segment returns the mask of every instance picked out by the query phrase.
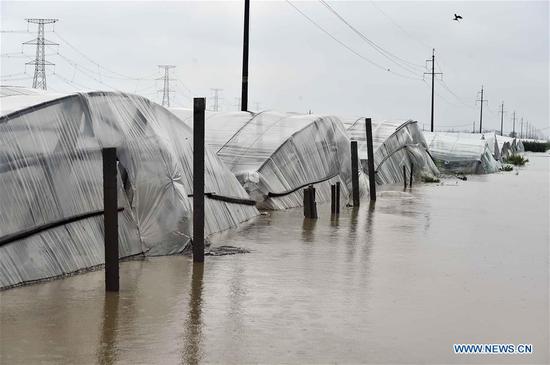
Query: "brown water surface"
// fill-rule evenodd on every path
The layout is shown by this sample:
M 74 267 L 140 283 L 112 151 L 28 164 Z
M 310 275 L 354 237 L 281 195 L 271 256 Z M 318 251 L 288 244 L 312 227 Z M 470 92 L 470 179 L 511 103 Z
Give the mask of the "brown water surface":
M 106 364 L 253 363 L 549 363 L 549 154 L 528 155 L 531 163 L 521 171 L 469 177 L 468 181 L 445 179 L 443 185 L 420 184 L 405 192 L 397 186 L 380 193 L 375 207 L 364 200 L 360 209 L 344 208 L 339 218 L 331 219 L 329 205 L 320 206 L 320 220 L 303 220 L 301 209 L 273 212 L 215 240 L 214 245 L 231 245 L 249 249 L 252 253 L 208 258 L 204 266 L 194 266 L 188 257 L 161 257 L 121 263 L 121 293 L 104 294 L 103 270 L 0 293 L 0 364 L 50 363 L 55 364 L 96 363 Z M 454 355 L 452 343 L 532 343 L 535 351 L 530 355 Z

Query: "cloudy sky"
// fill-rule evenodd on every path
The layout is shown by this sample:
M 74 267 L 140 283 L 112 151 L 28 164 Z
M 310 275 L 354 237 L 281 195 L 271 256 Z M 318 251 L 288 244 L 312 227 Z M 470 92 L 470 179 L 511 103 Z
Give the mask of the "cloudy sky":
M 516 111 L 518 132 L 521 118 L 549 134 L 549 7 L 547 1 L 397 2 L 381 1 L 327 2 L 334 12 L 321 2 L 252 1 L 250 35 L 250 108 L 322 113 L 346 116 L 371 116 L 377 119 L 415 119 L 428 128 L 430 117 L 430 77 L 424 77 L 426 59 L 431 57 L 432 48 L 436 49 L 436 71 L 444 74 L 436 83 L 436 129 L 456 129 L 471 130 L 473 122 L 479 123 L 479 104 L 475 101 L 482 84 L 485 90 L 484 127 L 500 129 L 499 105 L 503 100 L 505 132 L 512 129 L 512 111 Z M 91 89 L 121 90 L 138 93 L 157 101 L 162 97 L 156 90 L 162 87 L 157 64 L 172 64 L 177 66 L 173 74 L 173 104 L 188 107 L 193 96 L 212 96 L 212 88 L 222 88 L 222 110 L 236 110 L 236 98 L 240 96 L 243 2 L 136 2 L 15 2 L 1 1 L 1 66 L 2 84 L 31 86 L 33 67 L 23 65 L 34 57 L 34 46 L 21 46 L 22 42 L 35 38 L 36 25 L 31 25 L 27 34 L 26 17 L 59 18 L 54 28 L 47 26 L 46 38 L 60 45 L 48 47 L 47 59 L 57 65 L 48 68 L 48 88 L 55 91 Z M 460 23 L 452 20 L 454 12 L 464 17 Z M 319 29 L 306 16 L 323 29 Z M 355 32 L 343 20 L 360 33 Z

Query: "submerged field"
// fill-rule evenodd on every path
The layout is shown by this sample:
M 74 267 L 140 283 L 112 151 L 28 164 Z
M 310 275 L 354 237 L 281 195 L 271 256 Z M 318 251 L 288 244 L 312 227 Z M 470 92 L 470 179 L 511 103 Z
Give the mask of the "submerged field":
M 548 363 L 549 359 L 548 243 L 550 154 L 527 154 L 530 163 L 518 170 L 489 175 L 471 176 L 465 181 L 444 178 L 440 184 L 415 184 L 412 190 L 391 186 L 381 192 L 375 207 L 364 200 L 360 209 L 343 208 L 339 219 L 330 219 L 330 205 L 320 205 L 318 221 L 303 220 L 302 209 L 272 212 L 215 239 L 213 245 L 229 245 L 246 248 L 252 253 L 208 258 L 203 271 L 194 270 L 190 258 L 184 256 L 151 258 L 121 263 L 121 293 L 104 295 L 102 270 L 64 279 L 0 292 L 1 364 L 45 363 L 325 363 L 329 362 L 350 363 Z M 452 343 L 531 343 L 536 351 L 531 355 L 453 355 Z

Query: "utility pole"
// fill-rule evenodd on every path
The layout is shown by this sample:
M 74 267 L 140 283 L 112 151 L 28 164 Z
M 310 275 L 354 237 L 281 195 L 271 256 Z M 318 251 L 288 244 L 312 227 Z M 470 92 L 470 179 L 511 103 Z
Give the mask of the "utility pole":
M 426 60 L 426 62 L 431 62 L 431 64 L 432 68 L 431 73 L 424 73 L 424 75 L 429 74 L 431 74 L 432 79 L 431 90 L 431 132 L 434 132 L 434 83 L 435 75 L 437 74 L 442 75 L 442 73 L 435 73 L 435 49 L 433 49 L 432 52 L 432 59 L 430 60 Z
M 36 45 L 36 54 L 35 59 L 26 63 L 26 65 L 34 65 L 35 67 L 32 88 L 47 90 L 45 67 L 55 65 L 45 59 L 45 45 L 58 45 L 58 43 L 52 42 L 46 39 L 44 35 L 44 24 L 52 24 L 58 21 L 57 19 L 29 18 L 25 20 L 29 23 L 38 24 L 38 31 L 37 38 L 23 43 L 23 45 Z
M 515 139 L 516 135 L 515 130 L 516 112 L 514 110 L 513 115 L 513 136 Z
M 212 108 L 211 110 L 216 112 L 220 111 L 220 101 L 221 99 L 220 94 L 223 90 L 224 89 L 216 88 L 211 88 L 212 93 L 213 91 L 213 96 L 211 97 L 212 101 Z
M 475 122 L 474 120 L 473 125 L 472 133 L 475 133 Z
M 241 111 L 248 111 L 248 69 L 249 47 L 249 18 L 250 0 L 245 0 L 244 5 L 244 24 L 243 47 L 243 53 L 242 76 L 242 81 L 241 104 Z
M 500 135 L 503 136 L 503 116 L 505 112 L 504 109 L 504 102 L 502 102 L 501 105 L 501 110 L 499 112 L 501 115 L 501 120 Z
M 235 97 L 235 104 L 232 106 L 235 107 L 237 111 L 240 111 L 241 109 L 241 98 L 239 97 Z
M 479 133 L 482 133 L 482 125 L 483 107 L 483 103 L 488 101 L 486 100 L 484 100 L 484 92 L 483 85 L 482 85 L 480 93 L 481 97 L 480 100 L 476 100 L 479 101 L 480 101 L 480 124 Z
M 521 125 L 520 130 L 520 139 L 524 138 L 523 137 L 523 117 L 521 118 L 520 127 Z
M 163 77 L 157 78 L 157 80 L 163 80 L 163 89 L 158 91 L 162 91 L 163 93 L 162 102 L 162 106 L 169 107 L 170 107 L 170 93 L 175 91 L 170 89 L 170 83 L 169 70 L 174 68 L 177 66 L 171 65 L 158 65 L 159 68 L 164 70 L 164 74 Z

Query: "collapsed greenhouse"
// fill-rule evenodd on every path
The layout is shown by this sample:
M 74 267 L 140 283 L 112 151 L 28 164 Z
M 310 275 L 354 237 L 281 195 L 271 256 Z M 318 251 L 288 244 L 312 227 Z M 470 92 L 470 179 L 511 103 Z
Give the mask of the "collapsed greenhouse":
M 525 152 L 524 145 L 523 147 L 523 142 L 519 139 L 511 137 L 505 136 L 496 135 L 497 144 L 501 154 L 502 159 L 505 159 L 509 157 L 514 154 L 519 153 Z
M 244 188 L 262 209 L 285 209 L 303 205 L 303 188 L 311 184 L 315 185 L 317 202 L 330 201 L 330 185 L 340 181 L 342 189 L 341 198 L 343 203 L 347 203 L 351 190 L 351 174 L 350 141 L 343 124 L 338 118 L 330 116 L 307 115 L 269 111 L 259 113 L 239 112 L 209 112 L 206 117 L 206 143 L 215 150 L 218 156 L 236 176 Z M 172 112 L 185 123 L 192 124 L 192 111 L 187 109 L 171 108 Z M 360 192 L 366 191 L 366 176 L 360 172 Z
M 439 132 L 423 132 L 429 147 L 430 152 L 440 170 L 447 173 L 474 174 L 484 174 L 493 173 L 499 171 L 500 163 L 494 159 L 487 141 L 481 134 Z
M 417 122 L 410 120 L 405 122 L 393 121 L 386 121 L 372 124 L 374 162 L 377 184 L 391 184 L 403 182 L 403 166 L 406 170 L 406 175 L 410 176 L 412 166 L 414 180 L 433 180 L 440 174 L 432 159 L 426 142 Z M 363 169 L 367 172 L 367 151 L 365 117 L 345 122 L 350 137 L 358 142 L 358 151 Z
M 71 273 L 104 263 L 103 229 L 102 147 L 116 147 L 118 163 L 119 229 L 120 258 L 138 255 L 163 255 L 180 253 L 190 244 L 192 213 L 192 134 L 191 129 L 162 107 L 142 97 L 115 92 L 99 92 L 56 94 L 15 87 L 1 87 L 0 134 L 0 265 L 0 288 Z M 205 157 L 205 234 L 211 234 L 228 229 L 259 214 L 252 200 L 231 172 L 214 153 L 207 151 Z

